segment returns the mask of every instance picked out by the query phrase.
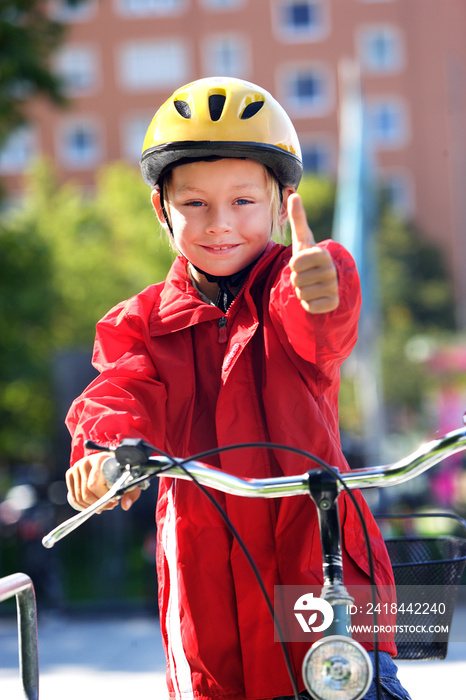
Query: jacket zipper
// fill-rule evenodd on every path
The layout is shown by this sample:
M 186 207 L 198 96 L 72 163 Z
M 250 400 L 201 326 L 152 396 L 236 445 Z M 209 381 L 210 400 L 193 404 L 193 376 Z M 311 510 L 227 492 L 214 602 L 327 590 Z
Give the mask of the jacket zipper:
M 225 316 L 219 319 L 218 325 L 219 329 L 218 340 L 219 343 L 225 343 L 227 340 L 227 317 Z
M 227 342 L 228 338 L 227 326 L 228 320 L 228 314 L 230 313 L 231 309 L 241 295 L 243 291 L 246 287 L 249 280 L 249 275 L 242 285 L 229 307 L 227 311 L 227 315 L 219 319 L 219 323 L 218 325 L 219 329 L 218 342 L 223 343 Z

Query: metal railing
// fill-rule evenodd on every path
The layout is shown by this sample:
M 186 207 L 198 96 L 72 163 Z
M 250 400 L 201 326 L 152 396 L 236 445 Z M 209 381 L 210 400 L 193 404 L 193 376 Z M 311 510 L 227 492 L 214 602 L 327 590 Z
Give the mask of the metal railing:
M 36 602 L 34 587 L 30 577 L 22 573 L 16 573 L 0 579 L 0 603 L 14 596 L 16 597 L 18 628 L 19 668 L 25 699 L 30 700 L 37 700 L 39 696 L 39 679 Z

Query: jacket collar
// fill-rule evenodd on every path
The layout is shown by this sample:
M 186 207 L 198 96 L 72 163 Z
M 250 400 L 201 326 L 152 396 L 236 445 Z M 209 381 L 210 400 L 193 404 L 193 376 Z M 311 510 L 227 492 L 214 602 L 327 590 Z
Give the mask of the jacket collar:
M 159 302 L 154 306 L 150 318 L 150 336 L 159 336 L 178 331 L 201 322 L 218 319 L 226 315 L 220 309 L 201 300 L 197 292 L 194 288 L 187 270 L 187 260 L 178 255 L 169 271 L 161 292 Z M 240 294 L 244 294 L 262 275 L 269 266 L 270 262 L 283 250 L 282 246 L 270 240 L 263 253 L 251 271 Z

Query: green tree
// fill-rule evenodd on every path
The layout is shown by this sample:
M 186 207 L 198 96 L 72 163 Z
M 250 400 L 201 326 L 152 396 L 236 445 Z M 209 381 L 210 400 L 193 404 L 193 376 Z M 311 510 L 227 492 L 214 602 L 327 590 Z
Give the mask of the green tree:
M 166 238 L 162 235 L 150 202 L 149 190 L 142 181 L 139 173 L 126 164 L 116 163 L 103 167 L 97 175 L 95 195 L 89 197 L 73 184 L 58 185 L 50 165 L 42 162 L 31 176 L 27 205 L 18 218 L 26 228 L 34 231 L 34 235 L 47 245 L 52 259 L 52 282 L 56 295 L 51 334 L 51 347 L 57 350 L 73 347 L 88 347 L 93 339 L 96 321 L 116 303 L 136 293 L 148 285 L 163 279 L 173 257 Z
M 423 337 L 434 343 L 441 343 L 455 331 L 454 305 L 453 289 L 442 254 L 438 247 L 431 243 L 411 224 L 405 224 L 388 209 L 384 209 L 380 218 L 378 235 L 379 247 L 380 291 L 383 313 L 383 335 L 382 342 L 384 385 L 385 397 L 394 414 L 403 406 L 415 412 L 422 411 L 422 403 L 432 380 L 423 363 L 418 362 L 415 353 L 408 352 L 414 338 Z
M 64 104 L 62 85 L 58 77 L 51 71 L 49 61 L 51 55 L 63 39 L 63 27 L 58 23 L 50 19 L 47 13 L 47 4 L 41 0 L 2 0 L 0 7 L 0 148 L 11 131 L 26 120 L 26 107 L 29 100 L 40 93 L 57 104 Z
M 88 197 L 72 184 L 59 186 L 49 165 L 42 162 L 30 176 L 26 206 L 0 229 L 0 301 L 3 309 L 0 328 L 0 461 L 44 459 L 51 453 L 54 424 L 53 358 L 59 353 L 76 348 L 91 349 L 97 320 L 116 303 L 136 293 L 148 285 L 163 280 L 173 258 L 173 253 L 159 227 L 150 203 L 149 191 L 137 171 L 119 162 L 103 168 L 98 176 L 95 196 Z
M 52 423 L 52 407 L 48 358 L 51 320 L 54 303 L 54 291 L 51 284 L 51 258 L 48 246 L 25 228 L 2 224 L 0 229 L 0 339 L 0 464 L 9 457 L 21 459 L 41 458 L 45 455 L 47 438 L 50 434 Z
M 403 222 L 386 207 L 382 212 L 379 223 L 379 250 L 382 290 L 384 305 L 389 311 L 392 318 L 398 313 L 404 314 L 413 323 L 426 329 L 451 330 L 454 326 L 454 308 L 452 290 L 448 277 L 444 259 L 439 247 L 429 242 L 413 224 Z

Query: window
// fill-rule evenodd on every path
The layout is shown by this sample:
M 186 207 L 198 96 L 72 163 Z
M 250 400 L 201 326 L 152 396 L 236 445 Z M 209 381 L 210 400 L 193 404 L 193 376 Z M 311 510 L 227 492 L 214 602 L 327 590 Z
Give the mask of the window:
M 186 4 L 186 0 L 117 0 L 118 11 L 123 15 L 129 17 L 150 17 L 175 14 L 182 12 Z
M 203 4 L 208 8 L 215 10 L 233 10 L 244 4 L 244 0 L 203 0 Z
M 408 137 L 408 124 L 405 106 L 397 98 L 380 98 L 382 99 L 371 100 L 368 105 L 368 120 L 371 137 L 375 146 L 379 148 L 391 149 L 404 146 Z
M 69 23 L 89 21 L 95 15 L 97 8 L 97 0 L 75 0 L 71 2 L 70 0 L 49 0 L 49 10 L 51 17 L 57 21 L 65 23 Z
M 153 116 L 153 112 L 149 114 L 131 116 L 126 118 L 122 125 L 122 151 L 125 158 L 132 162 L 137 163 L 141 156 L 144 139 L 147 130 Z
M 55 69 L 57 73 L 64 81 L 67 92 L 71 95 L 81 94 L 91 91 L 96 87 L 97 81 L 97 61 L 95 52 L 92 48 L 80 46 L 70 47 L 70 46 L 61 50 L 57 55 L 55 59 Z
M 90 120 L 72 121 L 66 123 L 60 131 L 58 150 L 58 154 L 60 159 L 65 166 L 71 169 L 85 169 L 94 167 L 102 160 L 102 153 L 100 131 L 94 121 Z
M 331 91 L 329 74 L 327 70 L 320 66 L 316 66 L 292 68 L 284 72 L 281 83 L 284 87 L 284 91 L 286 95 L 285 99 L 289 109 L 299 116 L 302 115 L 319 116 L 328 113 L 332 105 Z
M 246 49 L 242 36 L 226 35 L 207 38 L 203 53 L 204 71 L 206 75 L 213 75 L 240 76 L 244 77 L 247 73 L 249 65 L 249 53 Z
M 172 40 L 147 42 L 141 41 L 127 44 L 121 48 L 119 56 L 119 68 L 118 72 L 122 85 L 130 91 L 143 91 L 176 86 L 186 81 L 188 60 L 186 47 L 184 41 Z
M 402 67 L 404 63 L 404 53 L 401 32 L 396 28 L 383 25 L 379 27 L 365 28 L 361 30 L 358 39 L 358 50 L 361 64 L 366 71 L 379 74 L 384 73 L 391 73 L 399 71 Z
M 319 175 L 330 175 L 334 169 L 334 156 L 333 149 L 328 140 L 318 140 L 314 139 L 308 141 L 302 137 L 302 152 L 304 172 L 313 173 Z
M 327 6 L 324 0 L 303 0 L 299 1 L 285 0 L 276 0 L 273 8 L 275 32 L 282 39 L 293 42 L 315 40 L 322 39 L 326 34 L 328 30 L 328 21 Z
M 37 153 L 37 149 L 36 138 L 34 130 L 30 127 L 25 126 L 17 129 L 9 136 L 0 152 L 0 173 L 3 175 L 15 174 L 23 172 L 31 163 Z

